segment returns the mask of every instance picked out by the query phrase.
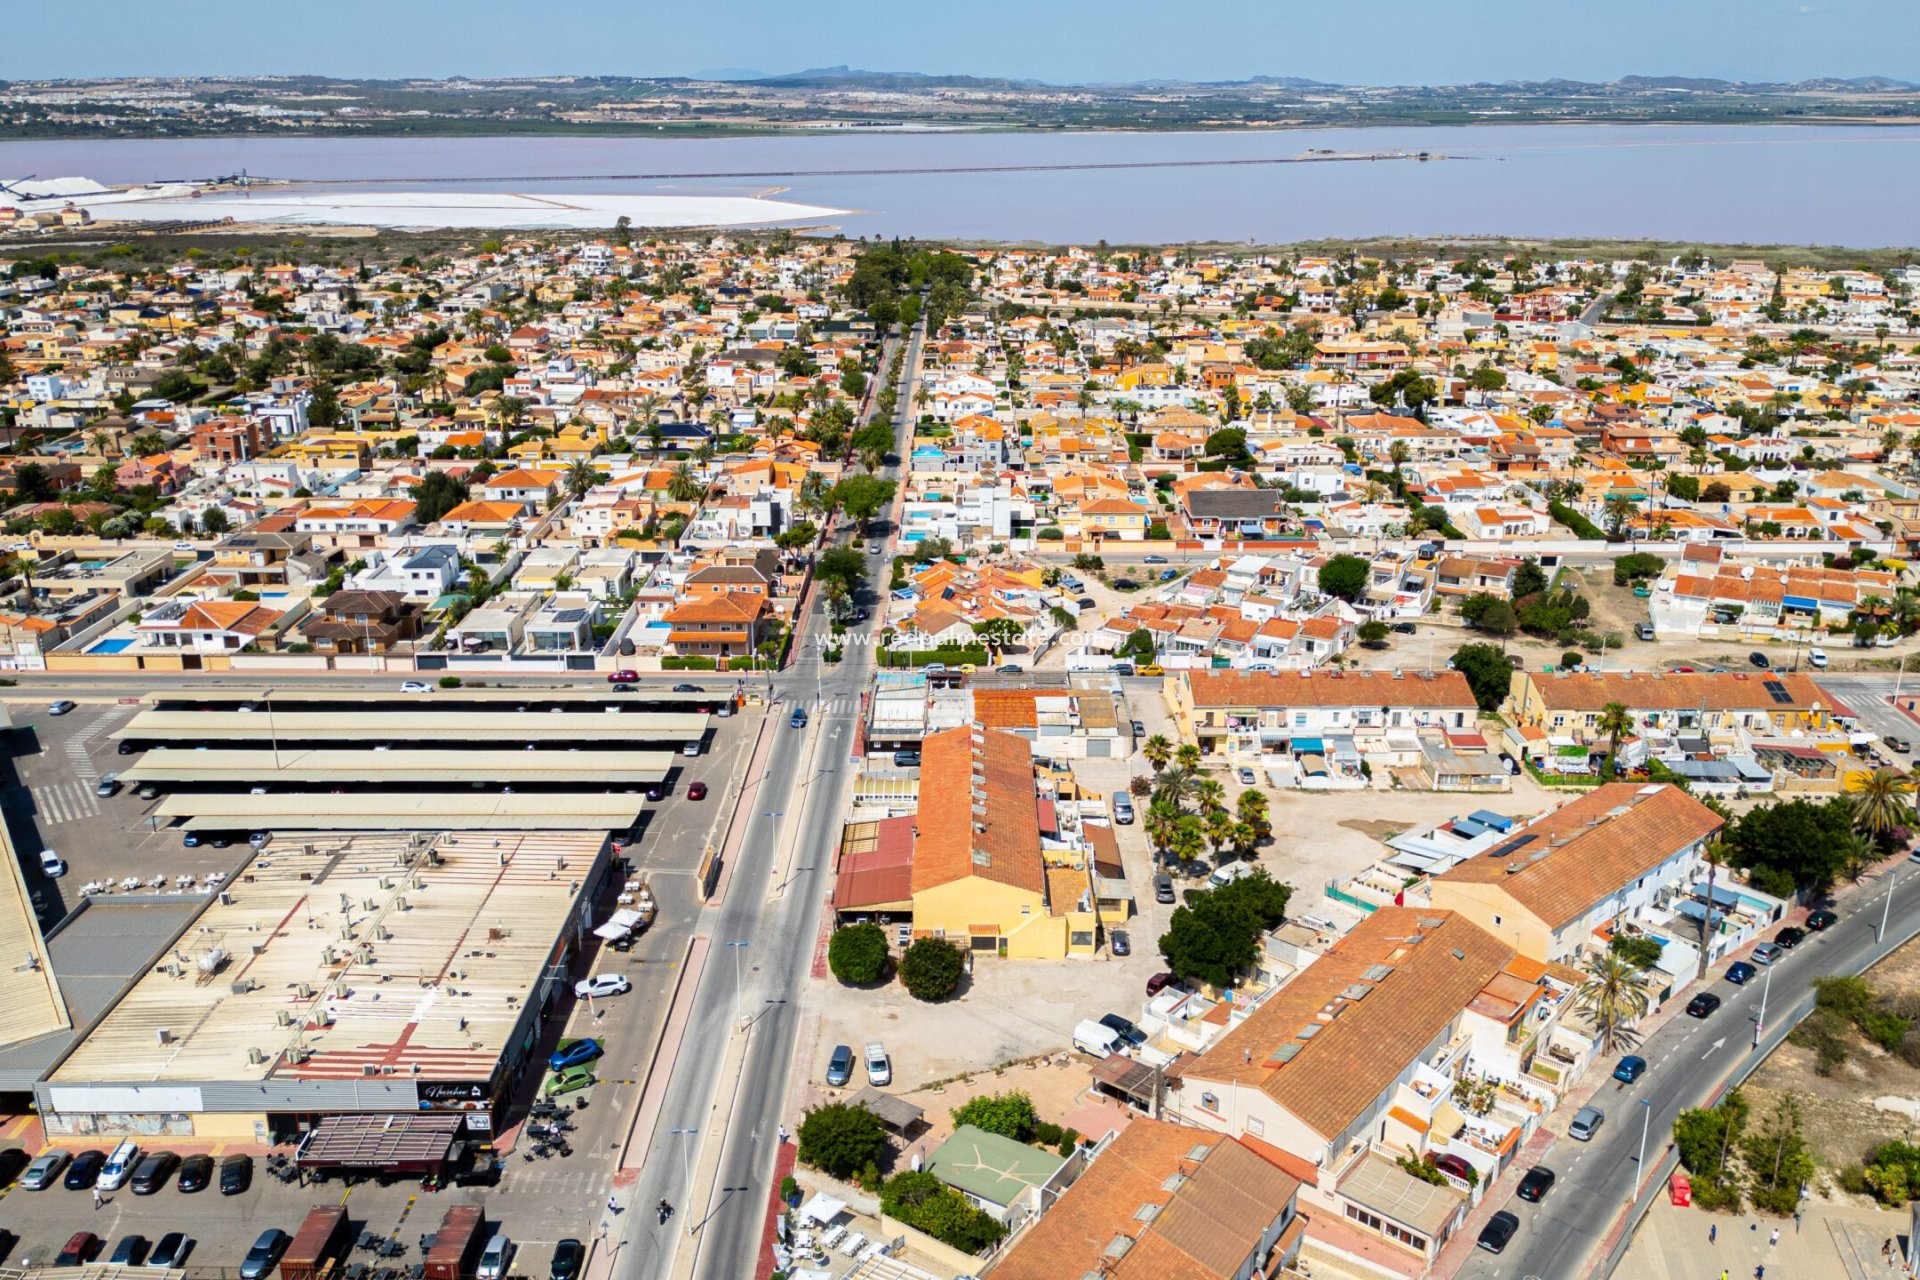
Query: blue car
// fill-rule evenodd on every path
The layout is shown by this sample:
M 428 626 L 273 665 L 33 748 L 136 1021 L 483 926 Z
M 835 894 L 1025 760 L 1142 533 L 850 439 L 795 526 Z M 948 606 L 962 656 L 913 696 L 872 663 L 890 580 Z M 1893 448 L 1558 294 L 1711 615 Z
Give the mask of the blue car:
M 1755 976 L 1756 970 L 1754 966 L 1746 962 L 1736 962 L 1730 966 L 1725 976 L 1728 981 L 1737 985 L 1743 985 Z
M 1612 1074 L 1614 1079 L 1627 1083 L 1633 1083 L 1645 1072 L 1647 1065 L 1646 1060 L 1633 1054 L 1622 1058 Z
M 603 1050 L 600 1042 L 590 1038 L 583 1038 L 562 1046 L 550 1055 L 549 1066 L 552 1071 L 560 1071 L 590 1062 L 599 1057 Z

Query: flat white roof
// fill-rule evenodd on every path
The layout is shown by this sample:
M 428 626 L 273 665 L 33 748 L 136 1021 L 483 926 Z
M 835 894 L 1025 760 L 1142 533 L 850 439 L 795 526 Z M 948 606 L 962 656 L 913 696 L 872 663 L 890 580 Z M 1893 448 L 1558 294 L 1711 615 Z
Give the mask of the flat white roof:
M 264 783 L 465 783 L 644 784 L 662 780 L 680 757 L 667 751 L 382 750 L 350 749 L 155 749 L 119 775 L 124 783 L 159 782 L 223 783 L 241 788 Z
M 575 792 L 521 792 L 508 795 L 490 789 L 445 793 L 249 794 L 176 794 L 164 799 L 154 812 L 163 819 L 185 818 L 184 828 L 195 831 L 273 830 L 279 843 L 298 842 L 306 837 L 286 833 L 305 829 L 320 832 L 363 831 L 490 831 L 529 830 L 618 831 L 633 825 L 645 803 L 637 793 Z
M 182 742 L 263 741 L 276 736 L 283 741 L 342 741 L 362 743 L 389 737 L 402 740 L 489 741 L 690 741 L 705 736 L 710 718 L 701 713 L 580 710 L 552 712 L 454 711 L 429 708 L 383 711 L 371 717 L 365 712 L 288 710 L 278 707 L 272 712 L 143 710 L 111 736 L 121 740 Z

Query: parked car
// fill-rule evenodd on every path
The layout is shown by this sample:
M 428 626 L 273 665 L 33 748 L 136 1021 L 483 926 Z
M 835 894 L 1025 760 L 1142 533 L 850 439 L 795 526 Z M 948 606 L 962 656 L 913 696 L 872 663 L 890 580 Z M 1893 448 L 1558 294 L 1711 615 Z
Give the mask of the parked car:
M 1522 1200 L 1538 1203 L 1551 1188 L 1557 1178 L 1555 1172 L 1544 1166 L 1535 1166 L 1524 1175 L 1517 1188 L 1517 1194 Z
M 505 1232 L 497 1232 L 486 1242 L 475 1269 L 475 1280 L 505 1280 L 513 1251 L 512 1242 Z
M 1237 772 L 1238 779 L 1243 786 L 1257 786 L 1257 778 L 1251 767 L 1241 766 Z
M 1752 954 L 1752 961 L 1757 965 L 1769 966 L 1776 962 L 1785 952 L 1777 943 L 1770 942 L 1758 944 Z
M 96 785 L 95 792 L 97 798 L 109 798 L 117 793 L 120 785 L 117 773 L 108 773 L 100 778 Z
M 1023 668 L 1016 664 L 1001 664 L 995 669 L 998 674 L 1009 675 L 1015 675 L 1022 674 Z
M 564 1238 L 556 1243 L 549 1265 L 549 1280 L 578 1280 L 585 1255 L 585 1249 L 580 1239 Z
M 896 768 L 918 768 L 921 763 L 921 755 L 919 751 L 913 750 L 896 750 L 892 755 L 892 761 Z
M 1401 621 L 1390 624 L 1390 630 L 1395 633 L 1410 635 L 1417 633 L 1417 625 L 1411 621 Z
M 618 683 L 629 683 L 637 681 L 639 676 L 637 671 L 629 669 L 620 669 L 610 673 L 607 677 L 607 682 L 611 684 Z
M 77 1267 L 87 1264 L 100 1252 L 102 1241 L 91 1231 L 78 1231 L 69 1238 L 56 1257 L 53 1265 L 60 1268 Z M 259 1277 L 247 1277 L 246 1280 L 259 1280 Z
M 825 1075 L 826 1083 L 831 1086 L 838 1087 L 847 1085 L 851 1079 L 854 1063 L 853 1052 L 850 1046 L 842 1044 L 835 1046 L 830 1056 Z
M 1911 744 L 1906 738 L 1896 735 L 1888 735 L 1883 740 L 1890 749 L 1903 754 L 1911 753 Z
M 1120 825 L 1131 825 L 1135 820 L 1135 812 L 1130 795 L 1124 792 L 1115 792 L 1112 798 L 1112 810 L 1115 822 Z
M 182 1193 L 195 1193 L 203 1190 L 211 1184 L 216 1166 L 212 1156 L 205 1154 L 192 1154 L 181 1160 L 176 1187 Z
M 1150 998 L 1158 994 L 1168 986 L 1174 984 L 1176 980 L 1175 975 L 1169 972 L 1160 972 L 1151 976 L 1146 982 L 1146 995 Z
M 1648 1064 L 1645 1059 L 1636 1055 L 1627 1055 L 1620 1060 L 1612 1074 L 1613 1079 L 1631 1084 L 1636 1081 L 1645 1073 Z
M 1131 955 L 1130 936 L 1126 930 L 1116 929 L 1109 932 L 1109 942 L 1111 954 L 1117 957 Z
M 1702 992 L 1693 997 L 1684 1009 L 1689 1016 L 1701 1019 L 1709 1017 L 1721 1004 L 1720 997 L 1709 992 Z
M 237 1154 L 224 1157 L 220 1162 L 219 1183 L 220 1194 L 224 1196 L 241 1194 L 250 1188 L 253 1170 L 253 1159 L 250 1155 Z
M 135 1167 L 129 1185 L 131 1192 L 137 1196 L 151 1195 L 160 1190 L 171 1177 L 179 1165 L 179 1157 L 169 1150 L 147 1154 Z
M 869 1083 L 877 1087 L 883 1087 L 891 1084 L 891 1065 L 889 1057 L 882 1042 L 871 1042 L 865 1046 L 865 1067 Z
M 286 1232 L 277 1228 L 269 1228 L 262 1232 L 246 1255 L 239 1268 L 239 1280 L 267 1280 L 291 1239 Z
M 400 687 L 400 692 L 407 694 L 427 694 L 432 692 L 432 687 L 425 682 L 413 680 L 406 680 Z
M 107 1259 L 108 1265 L 128 1267 L 140 1266 L 147 1255 L 149 1242 L 145 1236 L 138 1234 L 131 1234 L 121 1238 Z
M 1569 1137 L 1581 1141 L 1591 1141 L 1605 1122 L 1605 1113 L 1598 1107 L 1586 1106 L 1579 1109 L 1569 1127 Z
M 705 692 L 704 687 L 696 684 L 688 683 L 681 683 L 673 686 L 672 692 L 679 693 L 700 693 Z
M 76 709 L 77 703 L 71 700 L 62 699 L 51 702 L 48 707 L 48 714 L 52 716 L 63 716 Z
M 1497 1254 L 1502 1252 L 1519 1228 L 1519 1219 L 1512 1213 L 1504 1210 L 1494 1213 L 1478 1236 L 1477 1247 Z
M 1471 1165 L 1461 1156 L 1451 1153 L 1440 1153 L 1429 1156 L 1429 1160 L 1433 1167 L 1462 1181 L 1470 1181 L 1470 1175 L 1477 1176 Z
M 172 1270 L 182 1268 L 194 1242 L 184 1232 L 171 1231 L 164 1234 L 149 1255 L 145 1266 L 151 1268 Z
M 1726 975 L 1726 980 L 1736 985 L 1743 985 L 1753 977 L 1757 971 L 1753 965 L 1743 960 L 1730 965 Z
M 1168 563 L 1167 557 L 1155 554 L 1150 554 L 1142 558 L 1142 563 L 1147 564 L 1164 564 Z
M 1119 1035 L 1131 1045 L 1138 1046 L 1147 1040 L 1147 1034 L 1126 1018 L 1117 1014 L 1109 1013 L 1098 1019 L 1099 1023 Z
M 1789 926 L 1781 929 L 1774 936 L 1773 941 L 1782 948 L 1790 949 L 1798 945 L 1805 937 L 1805 930 L 1797 927 Z
M 705 799 L 708 793 L 707 784 L 702 781 L 696 781 L 689 784 L 687 791 L 687 799 L 691 801 L 697 801 Z
M 140 1157 L 140 1147 L 131 1140 L 124 1140 L 114 1148 L 98 1171 L 96 1185 L 103 1191 L 118 1190 L 131 1175 Z
M 106 1154 L 97 1150 L 87 1150 L 76 1155 L 68 1167 L 62 1183 L 66 1190 L 82 1190 L 90 1188 L 95 1184 L 106 1161 Z
M 1130 729 L 1133 737 L 1139 740 L 1148 736 L 1143 722 L 1137 719 L 1130 720 Z
M 1767 655 L 1758 651 L 1752 651 L 1748 656 L 1749 664 L 1757 669 L 1770 669 L 1770 661 Z
M 1656 628 L 1650 623 L 1642 622 L 1636 624 L 1634 628 L 1637 639 L 1646 642 L 1656 641 Z
M 57 879 L 63 877 L 68 869 L 68 865 L 59 856 L 55 850 L 48 848 L 43 848 L 39 853 L 38 858 L 43 872 L 49 879 Z
M 1805 924 L 1806 929 L 1812 931 L 1824 931 L 1837 923 L 1838 918 L 1836 913 L 1828 909 L 1818 909 L 1811 912 Z
M 599 974 L 576 983 L 574 989 L 575 998 L 603 997 L 627 993 L 631 990 L 631 982 L 622 974 Z
M 577 1066 L 555 1073 L 546 1084 L 544 1092 L 547 1097 L 559 1096 L 591 1086 L 596 1082 L 595 1074 L 589 1066 Z
M 600 1042 L 591 1038 L 581 1038 L 556 1049 L 549 1057 L 549 1069 L 559 1071 L 588 1063 L 601 1056 L 603 1050 Z
M 1177 901 L 1171 877 L 1163 873 L 1155 875 L 1154 880 L 1155 896 L 1156 902 L 1163 904 L 1172 904 Z
M 69 1153 L 57 1149 L 43 1154 L 33 1160 L 19 1179 L 19 1187 L 26 1190 L 44 1190 L 54 1185 L 69 1162 Z
M 1829 665 L 1829 657 L 1823 648 L 1813 647 L 1808 652 L 1809 665 L 1816 669 L 1826 669 Z
M 664 800 L 669 792 L 665 783 L 653 783 L 648 786 L 645 793 L 646 799 L 651 802 L 658 802 Z

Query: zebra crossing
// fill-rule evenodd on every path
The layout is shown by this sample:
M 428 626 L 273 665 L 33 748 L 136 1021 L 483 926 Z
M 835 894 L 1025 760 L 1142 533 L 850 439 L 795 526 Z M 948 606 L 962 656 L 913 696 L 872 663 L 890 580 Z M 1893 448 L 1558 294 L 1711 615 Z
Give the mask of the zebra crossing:
M 82 820 L 97 815 L 100 811 L 92 782 L 75 779 L 30 787 L 33 798 L 35 817 L 40 824 L 58 824 Z
M 89 746 L 124 710 L 117 705 L 100 706 L 87 716 L 84 730 L 66 740 L 63 749 L 75 777 L 89 783 L 97 781 L 100 775 L 91 757 Z

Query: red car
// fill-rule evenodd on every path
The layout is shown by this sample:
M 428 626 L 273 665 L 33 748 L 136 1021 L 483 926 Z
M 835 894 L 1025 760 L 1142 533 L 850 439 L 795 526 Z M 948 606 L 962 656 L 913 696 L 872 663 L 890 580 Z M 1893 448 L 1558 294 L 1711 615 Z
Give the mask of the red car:
M 607 677 L 608 683 L 626 683 L 636 681 L 639 675 L 635 670 L 622 669 L 610 673 Z
M 696 781 L 690 784 L 687 790 L 687 798 L 692 801 L 703 800 L 707 794 L 707 786 L 704 782 Z
M 80 1231 L 72 1235 L 55 1259 L 54 1266 L 63 1268 L 84 1266 L 99 1253 L 101 1245 L 100 1238 L 90 1231 Z

